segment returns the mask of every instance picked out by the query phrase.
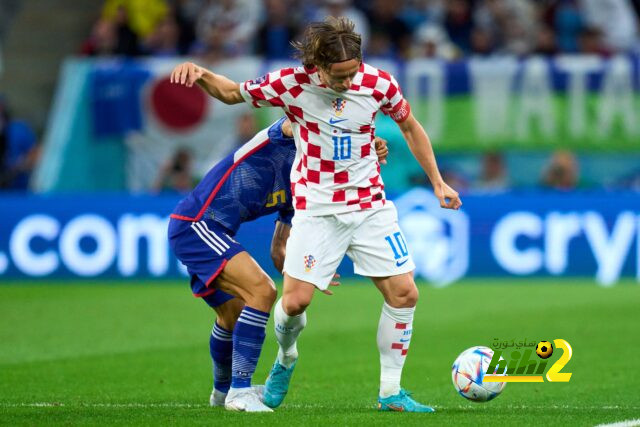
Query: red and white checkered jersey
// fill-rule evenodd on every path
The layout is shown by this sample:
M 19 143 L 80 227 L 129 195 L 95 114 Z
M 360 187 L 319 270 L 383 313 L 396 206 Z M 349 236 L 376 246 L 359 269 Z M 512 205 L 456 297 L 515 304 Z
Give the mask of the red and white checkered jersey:
M 255 80 L 248 81 L 240 85 L 242 97 L 254 107 L 275 106 L 283 109 L 291 121 L 297 148 L 297 154 L 291 174 L 293 204 L 298 214 L 314 216 L 334 214 L 364 209 L 382 207 L 385 202 L 384 186 L 380 174 L 380 168 L 374 147 L 375 115 L 380 110 L 400 123 L 409 116 L 410 106 L 403 98 L 399 85 L 393 76 L 368 64 L 363 63 L 353 80 L 350 89 L 344 92 L 336 92 L 322 84 L 316 68 L 297 67 L 280 69 Z

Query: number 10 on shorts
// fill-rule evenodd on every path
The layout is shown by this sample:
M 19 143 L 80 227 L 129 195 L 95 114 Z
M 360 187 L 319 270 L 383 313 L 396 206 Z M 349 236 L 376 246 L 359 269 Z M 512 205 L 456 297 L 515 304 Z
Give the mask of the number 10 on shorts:
M 390 236 L 386 236 L 385 239 L 389 244 L 394 254 L 394 259 L 398 260 L 405 257 L 409 255 L 407 246 L 403 236 L 401 232 L 397 232 Z

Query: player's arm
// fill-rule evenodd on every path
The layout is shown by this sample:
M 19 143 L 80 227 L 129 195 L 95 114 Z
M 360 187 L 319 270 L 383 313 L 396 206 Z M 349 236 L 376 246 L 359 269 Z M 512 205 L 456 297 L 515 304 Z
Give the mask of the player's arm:
M 462 204 L 458 193 L 445 183 L 440 174 L 431 143 L 427 134 L 422 126 L 415 118 L 410 111 L 405 120 L 397 123 L 412 153 L 423 169 L 429 178 L 433 186 L 435 195 L 439 198 L 441 207 L 451 209 L 459 209 Z
M 236 104 L 244 102 L 243 98 L 240 91 L 240 85 L 224 76 L 212 72 L 191 62 L 185 62 L 175 67 L 172 72 L 170 78 L 170 82 L 192 87 L 195 83 L 204 90 L 211 96 L 227 104 Z
M 283 271 L 286 248 L 286 243 L 291 231 L 291 225 L 277 220 L 271 244 L 271 258 L 276 269 L 281 272 Z

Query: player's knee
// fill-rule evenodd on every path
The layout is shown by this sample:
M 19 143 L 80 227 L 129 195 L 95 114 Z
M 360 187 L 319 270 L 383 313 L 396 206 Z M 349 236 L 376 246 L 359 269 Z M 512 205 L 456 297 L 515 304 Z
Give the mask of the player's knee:
M 306 309 L 310 303 L 310 300 L 300 295 L 292 294 L 284 295 L 282 301 L 283 309 L 287 315 L 292 316 L 296 316 L 302 314 Z
M 415 284 L 411 287 L 411 288 L 407 296 L 406 302 L 408 307 L 412 307 L 416 306 L 419 298 L 419 293 L 418 289 Z
M 268 276 L 264 276 L 256 288 L 257 290 L 256 295 L 264 305 L 268 305 L 270 309 L 276 301 L 277 293 L 274 282 Z
M 419 297 L 419 292 L 414 283 L 410 286 L 404 286 L 400 288 L 390 296 L 389 300 L 390 299 L 387 303 L 396 308 L 404 308 L 415 307 L 418 301 Z
M 277 292 L 274 283 L 268 276 L 265 275 L 257 279 L 246 288 L 247 290 L 244 297 L 247 305 L 262 311 L 269 312 L 275 302 L 277 296 Z
M 269 277 L 265 287 L 264 294 L 265 302 L 266 302 L 272 307 L 274 304 L 276 300 L 277 296 L 277 291 L 274 283 Z

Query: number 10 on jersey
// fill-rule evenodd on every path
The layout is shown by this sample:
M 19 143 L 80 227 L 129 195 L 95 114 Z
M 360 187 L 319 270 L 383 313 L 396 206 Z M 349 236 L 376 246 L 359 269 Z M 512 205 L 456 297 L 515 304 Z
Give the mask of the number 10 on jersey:
M 332 137 L 334 148 L 334 153 L 333 160 L 342 160 L 351 158 L 351 138 L 350 134 L 345 136 L 334 136 Z

